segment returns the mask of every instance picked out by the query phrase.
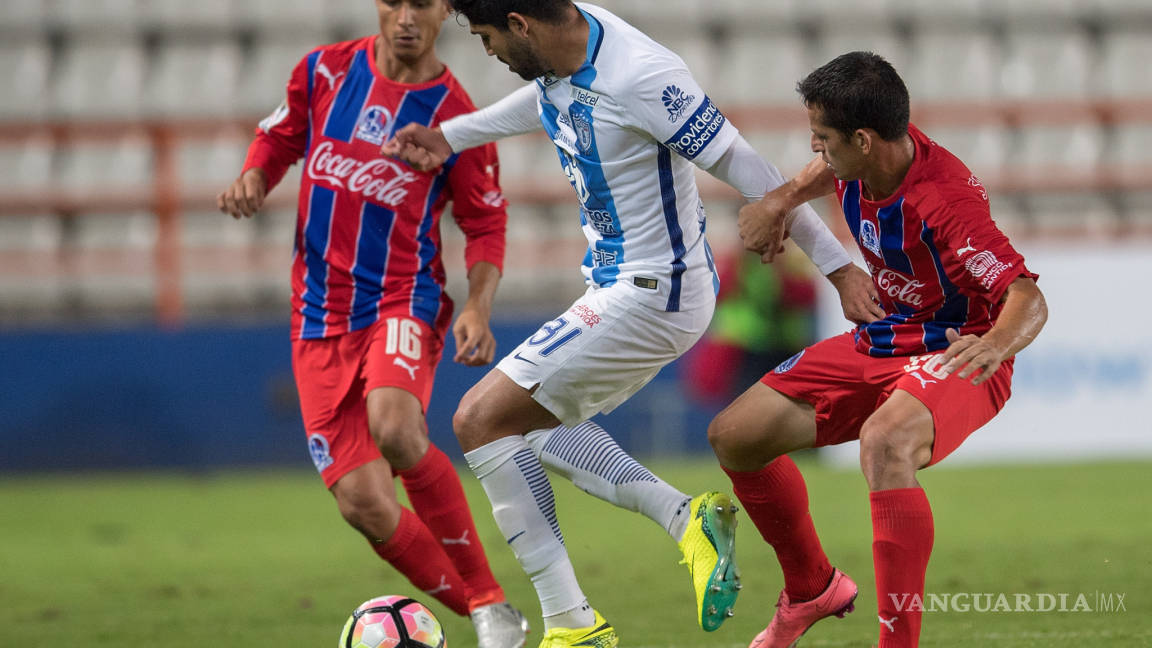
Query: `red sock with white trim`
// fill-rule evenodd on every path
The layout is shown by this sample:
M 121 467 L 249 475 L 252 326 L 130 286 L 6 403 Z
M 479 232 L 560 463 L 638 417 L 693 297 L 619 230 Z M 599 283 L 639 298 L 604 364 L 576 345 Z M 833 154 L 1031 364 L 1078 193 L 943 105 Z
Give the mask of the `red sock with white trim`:
M 458 614 L 466 617 L 469 612 L 469 589 L 438 542 L 415 514 L 403 507 L 399 524 L 391 537 L 383 543 L 369 542 L 377 554 L 410 580 L 421 591 L 432 596 Z
M 934 529 L 931 508 L 922 488 L 904 488 L 871 492 L 870 497 L 874 536 L 873 552 L 878 603 L 880 648 L 912 648 L 918 645 L 922 616 L 925 575 L 934 540 Z
M 725 469 L 733 484 L 734 492 L 764 539 L 775 551 L 784 575 L 786 593 L 791 602 L 802 602 L 816 598 L 825 590 L 834 571 L 823 550 L 810 515 L 806 485 L 799 470 L 791 458 L 785 455 L 778 458 L 758 472 L 738 472 Z
M 442 547 L 471 591 L 470 609 L 506 600 L 504 593 L 491 571 L 474 523 L 458 474 L 447 455 L 434 445 L 430 445 L 424 457 L 412 467 L 398 472 L 414 511 Z

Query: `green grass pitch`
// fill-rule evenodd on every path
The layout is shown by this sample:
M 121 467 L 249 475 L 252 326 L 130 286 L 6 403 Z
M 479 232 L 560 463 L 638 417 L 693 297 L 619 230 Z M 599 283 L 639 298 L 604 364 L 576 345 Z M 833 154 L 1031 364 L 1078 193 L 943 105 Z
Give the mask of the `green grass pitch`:
M 382 593 L 416 594 L 446 623 L 449 648 L 475 646 L 471 628 L 379 561 L 355 532 L 345 526 L 317 477 L 303 471 L 199 476 L 142 474 L 66 477 L 11 477 L 0 480 L 0 646 L 217 648 L 334 647 L 345 616 L 362 601 Z M 935 513 L 936 541 L 927 583 L 929 593 L 1054 594 L 1086 595 L 1094 607 L 1111 594 L 1114 610 L 1034 612 L 929 612 L 924 615 L 922 646 L 1040 647 L 1069 646 L 1152 646 L 1152 477 L 1152 463 L 1114 463 L 1056 466 L 935 468 L 921 474 Z M 554 477 L 561 524 L 579 577 L 592 603 L 618 628 L 622 646 L 635 648 L 744 647 L 769 619 L 782 581 L 772 552 L 742 515 L 736 551 L 746 584 L 733 619 L 715 633 L 705 634 L 693 623 L 693 595 L 674 543 L 648 519 L 609 507 Z M 800 462 L 809 484 L 812 512 L 831 561 L 852 575 L 862 589 L 855 614 L 818 623 L 805 637 L 805 646 L 871 646 L 877 635 L 867 492 L 859 472 L 830 470 L 812 462 Z M 530 585 L 496 529 L 479 485 L 467 473 L 463 478 L 490 559 L 509 596 L 533 621 L 532 647 L 541 636 L 538 606 Z M 682 490 L 729 489 L 729 482 L 710 459 L 652 463 L 654 470 Z

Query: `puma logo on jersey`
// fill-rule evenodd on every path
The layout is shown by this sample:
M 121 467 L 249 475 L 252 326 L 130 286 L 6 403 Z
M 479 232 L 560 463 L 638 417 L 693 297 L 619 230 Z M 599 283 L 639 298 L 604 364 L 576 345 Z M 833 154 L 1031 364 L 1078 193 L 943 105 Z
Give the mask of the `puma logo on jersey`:
M 932 380 L 922 377 L 918 372 L 914 371 L 908 374 L 920 381 L 923 390 L 927 388 L 927 384 L 933 383 L 937 383 L 937 380 Z
M 335 84 L 338 79 L 346 73 L 342 71 L 334 75 L 324 63 L 319 63 L 316 69 L 318 73 L 326 78 L 329 84 L 330 90 L 334 90 Z
M 425 590 L 425 594 L 434 595 L 451 589 L 451 585 L 446 582 L 446 575 L 442 574 L 439 585 L 435 588 L 429 590 Z
M 890 632 L 895 632 L 894 623 L 898 620 L 898 616 L 895 616 L 890 619 L 886 620 L 881 616 L 877 615 L 880 623 L 887 627 Z
M 972 238 L 968 237 L 966 246 L 959 249 L 956 252 L 957 257 L 963 256 L 966 252 L 973 252 L 977 249 L 971 245 L 971 239 Z
M 394 365 L 402 368 L 406 370 L 409 374 L 411 379 L 414 381 L 416 380 L 415 373 L 419 368 L 419 366 L 414 366 L 410 365 L 402 359 L 398 357 L 395 357 L 393 363 Z
M 470 542 L 468 539 L 469 530 L 466 529 L 460 538 L 441 538 L 442 544 L 447 545 L 463 545 L 470 546 Z

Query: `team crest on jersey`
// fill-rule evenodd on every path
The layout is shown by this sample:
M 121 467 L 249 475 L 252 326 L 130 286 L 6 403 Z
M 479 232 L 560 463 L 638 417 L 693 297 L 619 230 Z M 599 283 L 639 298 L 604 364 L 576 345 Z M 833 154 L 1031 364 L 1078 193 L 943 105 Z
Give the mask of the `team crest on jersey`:
M 862 220 L 860 230 L 860 244 L 878 256 L 881 256 L 881 251 L 878 232 L 875 224 L 867 220 Z
M 665 107 L 669 113 L 669 121 L 673 123 L 677 122 L 687 111 L 695 100 L 696 96 L 687 94 L 675 85 L 670 85 L 664 89 L 662 96 L 662 100 Z
M 580 112 L 576 112 L 572 116 L 573 127 L 576 133 L 579 147 L 583 153 L 589 153 L 592 149 L 592 126 L 587 116 Z
M 389 134 L 393 125 L 393 116 L 387 108 L 377 105 L 370 105 L 363 110 L 358 120 L 355 133 L 355 138 L 377 145 L 381 145 Z
M 318 433 L 313 433 L 308 438 L 309 453 L 318 472 L 322 472 L 335 462 L 330 453 L 330 448 L 328 440 L 322 435 Z
M 796 365 L 804 354 L 806 350 L 802 350 L 788 359 L 778 365 L 772 372 L 776 374 L 782 374 L 786 373 L 796 366 Z

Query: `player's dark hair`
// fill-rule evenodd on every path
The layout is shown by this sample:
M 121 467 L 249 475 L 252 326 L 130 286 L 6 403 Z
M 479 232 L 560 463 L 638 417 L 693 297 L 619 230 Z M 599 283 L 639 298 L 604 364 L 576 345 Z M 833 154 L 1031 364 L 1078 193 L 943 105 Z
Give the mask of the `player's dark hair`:
M 797 89 L 805 105 L 822 109 L 824 123 L 847 136 L 862 128 L 874 129 L 884 140 L 893 141 L 907 134 L 910 113 L 908 92 L 904 83 L 891 64 L 879 55 L 869 52 L 856 51 L 841 55 L 815 70 L 798 83 Z
M 509 13 L 518 13 L 546 23 L 557 24 L 563 22 L 569 9 L 573 6 L 572 0 L 448 0 L 457 13 L 463 15 L 471 25 L 489 25 L 506 32 L 508 28 L 507 17 Z

